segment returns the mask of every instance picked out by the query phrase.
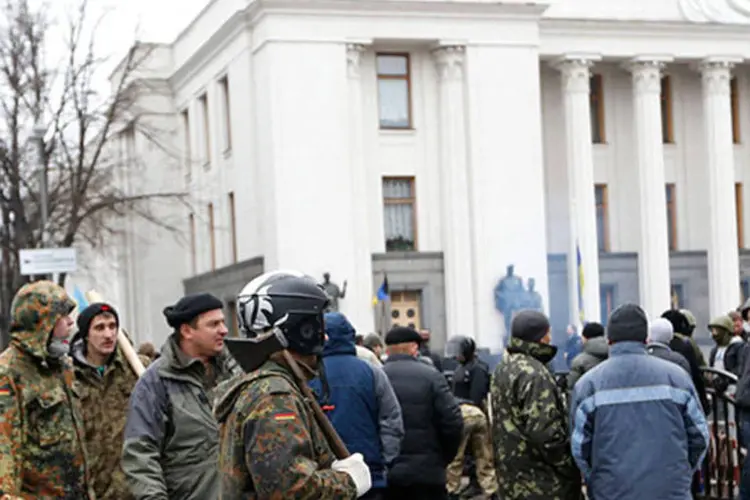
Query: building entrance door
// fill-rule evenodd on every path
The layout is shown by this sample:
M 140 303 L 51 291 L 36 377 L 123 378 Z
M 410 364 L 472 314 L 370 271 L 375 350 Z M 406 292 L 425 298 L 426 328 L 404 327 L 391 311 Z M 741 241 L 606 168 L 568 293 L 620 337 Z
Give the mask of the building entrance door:
M 417 291 L 393 291 L 391 294 L 391 326 L 404 326 L 413 328 L 418 331 L 422 328 L 421 319 L 421 292 Z

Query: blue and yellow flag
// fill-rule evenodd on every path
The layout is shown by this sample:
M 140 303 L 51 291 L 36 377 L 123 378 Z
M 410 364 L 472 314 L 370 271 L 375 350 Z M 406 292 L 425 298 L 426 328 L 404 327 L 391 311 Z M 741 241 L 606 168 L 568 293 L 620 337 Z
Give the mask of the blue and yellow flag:
M 86 300 L 85 296 L 78 286 L 76 285 L 73 292 L 73 298 L 77 303 L 78 307 L 78 311 L 81 312 L 89 305 L 87 300 Z
M 389 286 L 387 276 L 387 274 L 384 274 L 384 278 L 382 283 L 378 289 L 374 298 L 373 299 L 373 305 L 377 305 L 380 302 L 386 300 L 389 296 Z
M 579 318 L 582 324 L 585 322 L 585 314 L 583 297 L 584 287 L 584 272 L 581 253 L 579 245 L 577 241 L 576 246 L 577 259 L 578 283 L 578 298 Z

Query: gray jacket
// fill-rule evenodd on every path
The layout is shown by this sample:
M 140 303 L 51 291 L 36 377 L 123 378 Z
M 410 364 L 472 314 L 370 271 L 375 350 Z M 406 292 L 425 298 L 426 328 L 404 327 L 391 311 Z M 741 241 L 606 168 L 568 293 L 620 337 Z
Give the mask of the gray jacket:
M 214 390 L 219 383 L 242 372 L 228 353 L 218 357 L 212 362 L 212 374 L 208 374 L 201 360 L 190 358 L 180 350 L 176 337 L 172 334 L 159 357 L 140 378 L 132 393 L 125 432 L 125 441 L 122 452 L 122 465 L 131 492 L 136 499 L 163 500 L 175 499 L 186 500 L 201 500 L 218 498 L 220 485 L 218 466 L 219 428 L 212 411 Z
M 572 391 L 577 381 L 587 372 L 608 358 L 609 352 L 609 347 L 607 339 L 603 336 L 589 339 L 583 344 L 583 351 L 573 359 L 570 370 L 567 377 L 567 390 Z
M 658 343 L 651 343 L 647 345 L 647 351 L 649 354 L 674 363 L 681 367 L 689 374 L 691 374 L 690 364 L 686 358 L 681 354 L 674 351 L 664 344 Z

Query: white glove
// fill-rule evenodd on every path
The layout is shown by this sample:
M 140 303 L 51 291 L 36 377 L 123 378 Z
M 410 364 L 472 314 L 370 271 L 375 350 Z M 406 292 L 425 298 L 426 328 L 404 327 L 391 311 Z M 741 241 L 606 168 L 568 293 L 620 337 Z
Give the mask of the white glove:
M 360 453 L 355 453 L 348 458 L 341 460 L 337 460 L 333 462 L 331 467 L 333 470 L 347 473 L 352 479 L 355 484 L 357 491 L 357 498 L 361 497 L 372 488 L 370 470 Z

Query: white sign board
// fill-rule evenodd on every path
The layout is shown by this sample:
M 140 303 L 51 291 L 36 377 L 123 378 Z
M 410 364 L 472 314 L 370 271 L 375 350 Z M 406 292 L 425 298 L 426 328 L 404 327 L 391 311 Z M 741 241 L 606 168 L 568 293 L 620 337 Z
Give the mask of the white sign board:
M 49 248 L 45 249 L 23 249 L 19 251 L 20 269 L 22 275 L 36 275 L 56 273 L 68 273 L 76 271 L 77 265 L 76 252 L 74 248 Z

